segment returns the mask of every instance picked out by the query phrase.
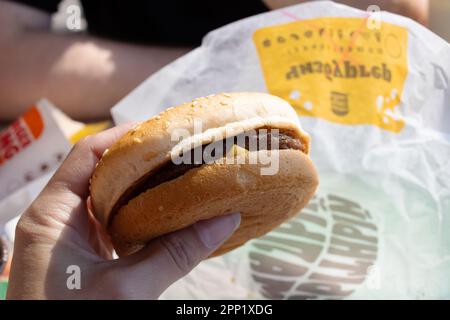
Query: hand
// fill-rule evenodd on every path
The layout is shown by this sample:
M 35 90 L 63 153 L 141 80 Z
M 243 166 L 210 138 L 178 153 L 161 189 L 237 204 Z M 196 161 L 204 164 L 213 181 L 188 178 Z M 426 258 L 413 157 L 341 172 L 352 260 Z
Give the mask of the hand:
M 200 222 L 194 225 L 151 241 L 144 249 L 130 256 L 111 260 L 111 248 L 105 233 L 94 219 L 87 205 L 89 179 L 103 151 L 128 130 L 131 124 L 111 129 L 87 138 L 76 144 L 66 159 L 41 193 L 21 217 L 16 230 L 14 252 L 7 298 L 15 299 L 155 299 L 169 286 L 192 270 L 199 262 L 206 258 L 230 236 L 240 223 L 240 214 L 235 214 Z M 76 274 L 77 267 L 80 272 L 80 289 L 69 289 L 68 278 Z M 75 270 L 68 267 L 75 266 Z

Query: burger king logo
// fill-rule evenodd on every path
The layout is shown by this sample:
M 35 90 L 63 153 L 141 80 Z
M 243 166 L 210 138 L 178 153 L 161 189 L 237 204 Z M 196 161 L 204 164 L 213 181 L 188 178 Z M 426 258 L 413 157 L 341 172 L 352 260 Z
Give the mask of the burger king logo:
M 377 259 L 378 247 L 378 229 L 370 212 L 357 202 L 351 199 L 335 194 L 329 194 L 315 196 L 299 215 L 265 236 L 251 242 L 249 248 L 249 259 L 252 280 L 263 297 L 270 299 L 337 299 L 349 296 L 366 281 Z

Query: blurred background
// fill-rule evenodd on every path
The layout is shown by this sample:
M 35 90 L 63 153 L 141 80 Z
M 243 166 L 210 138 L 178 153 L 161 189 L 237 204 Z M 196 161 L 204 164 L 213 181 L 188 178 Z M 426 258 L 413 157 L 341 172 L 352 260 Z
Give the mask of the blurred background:
M 429 16 L 428 23 L 428 27 L 434 32 L 443 38 L 450 42 L 450 0 L 429 0 L 425 1 L 421 0 L 408 0 L 413 5 L 428 7 Z M 66 11 L 69 5 L 77 5 L 81 7 L 79 0 L 62 0 L 59 10 L 53 17 L 53 29 L 61 31 L 67 31 L 65 24 L 67 15 Z M 385 1 L 372 0 L 370 1 L 360 0 L 358 5 L 358 0 L 351 3 L 361 9 L 366 9 L 368 5 L 372 4 L 379 5 L 382 10 L 386 10 L 383 6 Z M 86 22 L 83 18 L 82 27 L 83 31 L 86 27 Z M 345 3 L 346 1 L 335 0 L 335 2 L 340 2 Z M 396 2 L 396 0 L 387 0 L 391 2 Z M 424 2 L 424 4 L 420 3 Z
M 4 125 L 15 119 L 40 98 L 45 97 L 72 118 L 84 121 L 97 121 L 109 118 L 109 109 L 144 80 L 167 64 L 198 46 L 207 32 L 234 21 L 256 14 L 308 1 L 304 0 L 258 0 L 217 2 L 197 1 L 191 3 L 177 0 L 166 2 L 142 2 L 131 4 L 118 1 L 103 1 L 99 0 L 84 2 L 88 7 L 83 12 L 83 0 L 54 0 L 42 1 L 20 0 L 0 0 L 0 107 L 0 124 Z M 424 25 L 443 38 L 450 42 L 450 0 L 338 0 L 338 2 L 364 10 L 375 4 L 382 10 L 406 16 Z

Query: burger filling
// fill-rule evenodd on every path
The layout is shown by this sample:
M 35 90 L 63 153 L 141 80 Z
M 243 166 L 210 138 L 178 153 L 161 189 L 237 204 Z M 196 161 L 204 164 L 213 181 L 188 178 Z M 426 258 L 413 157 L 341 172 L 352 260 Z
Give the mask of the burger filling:
M 291 149 L 306 153 L 307 146 L 296 134 L 294 130 L 284 129 L 277 129 L 275 132 L 269 128 L 262 128 L 249 132 L 245 132 L 237 136 L 230 137 L 225 139 L 200 146 L 190 150 L 192 162 L 176 164 L 173 161 L 169 161 L 158 168 L 148 173 L 131 186 L 119 199 L 113 208 L 111 217 L 124 205 L 142 193 L 163 183 L 177 178 L 183 175 L 190 170 L 201 166 L 206 163 L 204 157 L 196 161 L 195 154 L 202 154 L 206 147 L 214 144 L 211 154 L 213 159 L 218 159 L 227 155 L 232 147 L 236 145 L 249 151 L 270 150 L 282 150 Z M 217 150 L 222 151 L 215 154 Z

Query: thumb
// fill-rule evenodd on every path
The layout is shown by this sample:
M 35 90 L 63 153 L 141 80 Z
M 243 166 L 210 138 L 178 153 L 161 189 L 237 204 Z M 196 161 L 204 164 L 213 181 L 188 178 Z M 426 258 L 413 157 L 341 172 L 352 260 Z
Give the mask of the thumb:
M 127 287 L 132 286 L 134 292 L 144 296 L 156 298 L 173 283 L 187 274 L 203 260 L 212 254 L 223 242 L 229 238 L 238 227 L 240 223 L 240 213 L 232 214 L 198 222 L 191 226 L 186 228 L 163 236 L 156 239 L 151 242 L 142 250 L 128 257 L 119 259 L 118 263 L 126 268 L 120 268 L 121 271 L 126 273 L 125 278 L 134 283 L 128 283 Z

